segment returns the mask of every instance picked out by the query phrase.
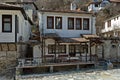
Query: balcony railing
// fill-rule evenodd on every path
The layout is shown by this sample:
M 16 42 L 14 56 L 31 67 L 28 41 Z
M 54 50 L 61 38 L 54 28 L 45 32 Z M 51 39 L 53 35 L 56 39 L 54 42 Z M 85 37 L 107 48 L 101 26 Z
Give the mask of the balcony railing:
M 52 56 L 48 55 L 50 56 L 45 56 L 44 58 L 40 57 L 34 58 L 28 58 L 18 59 L 18 67 L 28 67 L 26 66 L 31 67 L 32 67 L 44 65 L 53 64 L 69 63 L 80 62 L 78 63 L 83 62 L 92 62 L 97 60 L 97 57 L 96 56 L 92 56 L 92 61 L 90 61 L 90 56 L 85 56 L 75 57 L 71 57 L 67 55 L 61 55 L 55 58 L 56 57 Z

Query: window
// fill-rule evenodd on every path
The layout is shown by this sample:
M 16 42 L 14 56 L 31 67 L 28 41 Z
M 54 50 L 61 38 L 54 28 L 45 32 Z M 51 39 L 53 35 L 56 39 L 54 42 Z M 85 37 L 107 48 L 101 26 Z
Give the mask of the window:
M 55 45 L 48 45 L 48 54 L 54 54 L 55 52 Z
M 108 23 L 108 27 L 112 26 L 111 25 L 111 20 L 109 20 Z
M 68 18 L 68 29 L 74 29 L 74 18 Z
M 59 53 L 66 53 L 66 45 L 59 45 Z
M 117 17 L 117 21 L 119 18 L 120 17 Z
M 72 57 L 74 57 L 76 53 L 75 52 L 75 45 L 69 45 L 69 55 Z
M 83 21 L 83 30 L 89 30 L 89 19 L 88 18 L 84 18 Z
M 58 29 L 62 29 L 62 17 L 56 17 L 55 20 L 55 28 Z
M 69 54 L 72 58 L 73 57 L 77 54 L 86 53 L 88 53 L 88 45 L 84 45 L 80 46 L 79 44 L 75 45 L 69 45 Z
M 50 16 L 48 16 L 47 19 L 47 29 L 54 29 L 54 17 Z
M 62 53 L 66 53 L 66 45 L 58 45 L 60 46 L 56 45 L 58 46 L 52 45 L 48 45 L 48 53 L 51 54 L 55 54 L 56 51 L 57 54 Z
M 76 18 L 76 30 L 81 30 L 82 28 L 82 22 L 81 18 Z
M 98 4 L 95 4 L 95 7 L 98 7 Z
M 80 55 L 80 45 L 76 45 L 75 47 L 76 49 L 76 53 L 79 53 Z
M 84 44 L 85 45 L 81 45 L 79 49 L 80 49 L 79 52 L 81 54 L 88 53 L 88 45 Z
M 2 32 L 12 32 L 12 15 L 2 15 Z

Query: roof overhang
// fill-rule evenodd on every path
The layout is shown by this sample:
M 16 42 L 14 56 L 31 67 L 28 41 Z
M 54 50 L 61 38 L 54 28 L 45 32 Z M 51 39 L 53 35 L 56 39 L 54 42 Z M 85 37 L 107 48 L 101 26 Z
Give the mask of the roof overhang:
M 40 12 L 48 12 L 61 13 L 68 13 L 81 14 L 88 14 L 92 15 L 94 13 L 83 11 L 71 10 L 40 10 Z
M 28 16 L 25 11 L 22 7 L 13 5 L 2 3 L 0 5 L 0 10 L 16 10 L 21 11 L 22 14 L 25 20 L 28 20 L 31 25 L 33 25 L 33 22 L 32 21 Z
M 62 39 L 58 42 L 61 43 L 84 43 L 89 42 L 89 40 L 84 38 L 60 38 Z
M 85 34 L 87 35 L 83 35 L 81 36 L 87 39 L 99 38 L 101 38 L 99 36 L 92 34 Z

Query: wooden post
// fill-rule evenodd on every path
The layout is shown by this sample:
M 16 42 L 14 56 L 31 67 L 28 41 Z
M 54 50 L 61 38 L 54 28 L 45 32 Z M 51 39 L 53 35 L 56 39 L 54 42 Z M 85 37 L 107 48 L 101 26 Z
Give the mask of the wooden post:
M 76 69 L 78 72 L 79 68 L 79 64 L 77 64 L 76 67 L 77 67 Z
M 45 62 L 45 38 L 43 36 L 43 62 Z
M 102 44 L 102 57 L 104 60 L 104 46 Z
M 42 64 L 43 62 L 43 34 L 42 36 L 42 47 L 41 45 L 42 49 L 41 53 L 42 52 L 41 56 L 42 58 Z
M 56 64 L 56 46 L 57 48 L 56 43 L 56 39 L 55 42 L 55 60 L 54 60 Z
M 53 73 L 53 66 L 50 66 L 50 73 Z
M 82 61 L 81 49 L 81 42 L 80 45 L 80 61 Z
M 86 49 L 86 46 L 87 44 L 85 42 L 85 47 L 86 59 L 86 63 L 87 61 L 87 53 L 88 45 Z
M 90 45 L 89 43 L 90 47 L 89 46 L 90 49 L 90 62 L 92 57 L 91 50 L 91 39 L 90 41 Z

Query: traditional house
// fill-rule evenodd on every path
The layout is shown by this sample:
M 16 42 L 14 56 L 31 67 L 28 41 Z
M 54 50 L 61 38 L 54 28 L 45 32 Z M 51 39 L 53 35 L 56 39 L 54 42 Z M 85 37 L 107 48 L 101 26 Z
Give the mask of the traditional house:
M 87 34 L 88 35 L 92 35 L 91 38 L 93 37 L 97 37 L 95 34 L 95 20 L 94 16 L 90 13 L 82 11 L 70 10 L 65 11 L 57 10 L 40 10 L 39 15 L 39 29 L 41 37 L 38 39 L 42 42 L 39 44 L 35 44 L 33 47 L 33 52 L 32 57 L 27 58 L 19 59 L 19 64 L 17 68 L 17 69 L 21 69 L 23 72 L 24 73 L 30 73 L 32 69 L 33 73 L 34 71 L 39 72 L 43 72 L 41 68 L 40 70 L 41 67 L 46 68 L 43 70 L 50 70 L 50 72 L 52 72 L 54 71 L 53 67 L 68 66 L 77 66 L 77 69 L 79 69 L 79 66 L 86 64 L 87 65 L 94 65 L 94 60 L 92 54 L 92 52 L 90 46 L 91 46 L 90 43 L 89 39 L 83 37 Z M 55 69 L 57 69 L 56 67 Z M 42 66 L 39 66 L 40 65 Z
M 91 2 L 88 4 L 88 11 L 91 12 L 97 12 L 102 9 L 110 3 L 109 0 L 103 0 L 101 1 L 95 0 Z
M 17 55 L 16 54 L 18 55 L 20 46 L 19 47 L 17 43 L 22 42 L 27 42 L 29 40 L 31 33 L 31 27 L 33 24 L 29 17 L 27 15 L 22 7 L 8 4 L 4 3 L 0 3 L 0 24 L 1 22 L 0 27 L 0 54 L 1 52 L 0 56 L 3 55 L 1 56 L 5 55 L 4 56 L 6 55 L 13 54 Z M 15 56 L 14 58 L 16 58 Z
M 1 14 L 0 12 L 1 16 L 1 33 L 0 37 L 6 37 L 4 38 L 0 38 L 0 42 L 19 42 L 20 37 L 21 37 L 23 41 L 28 41 L 30 36 L 30 31 L 31 25 L 33 25 L 32 21 L 30 19 L 27 15 L 22 7 L 12 5 L 8 4 L 1 3 L 0 8 Z
M 110 2 L 111 3 L 115 5 L 113 6 L 120 6 L 120 0 L 109 0 Z
M 23 7 L 23 8 L 32 21 L 35 21 L 37 17 L 37 12 L 38 8 L 34 2 L 32 1 L 18 1 L 14 2 L 6 2 L 7 4 L 18 5 L 22 7 Z
M 120 35 L 120 15 L 116 15 L 116 16 L 110 18 L 104 21 L 104 27 L 101 31 L 102 38 L 103 37 L 106 39 L 103 39 L 104 43 L 103 45 L 104 47 L 104 53 L 106 54 L 104 54 L 106 58 L 117 59 L 120 57 L 120 56 L 119 52 L 120 54 L 119 48 L 120 50 L 120 45 L 119 47 L 120 41 L 119 43 L 120 37 L 119 39 Z
M 104 27 L 101 31 L 101 33 L 104 35 L 102 36 L 109 37 L 114 37 L 112 36 L 117 37 L 119 37 L 120 35 L 120 30 L 119 32 L 120 26 L 120 15 L 116 15 L 118 16 L 115 16 L 106 20 L 105 20 L 104 24 L 105 22 Z
M 86 12 L 82 11 L 70 10 L 66 11 L 50 10 L 40 10 L 39 15 L 39 22 L 40 26 L 39 29 L 41 33 L 42 37 L 42 41 L 44 49 L 42 47 L 41 53 L 45 53 L 43 54 L 38 54 L 37 52 L 33 53 L 33 57 L 45 57 L 49 56 L 57 58 L 57 57 L 62 56 L 68 56 L 72 58 L 76 59 L 82 55 L 84 56 L 84 59 L 82 60 L 86 60 L 85 57 L 86 53 L 88 55 L 90 55 L 89 48 L 88 49 L 89 44 L 89 40 L 82 38 L 82 35 L 87 34 L 95 34 L 95 19 L 92 15 L 91 13 Z M 88 61 L 90 59 L 89 57 Z

